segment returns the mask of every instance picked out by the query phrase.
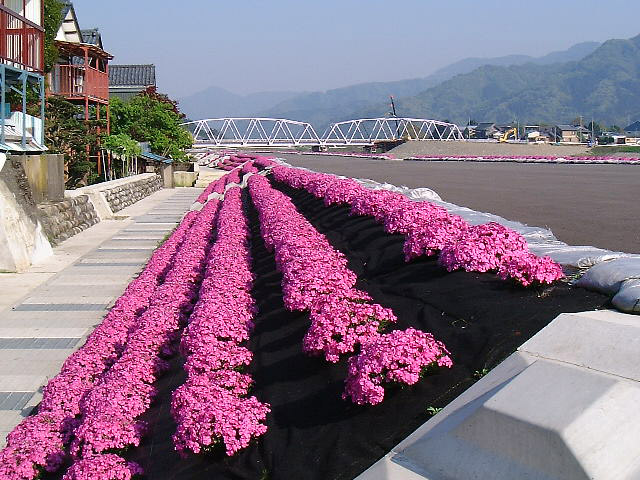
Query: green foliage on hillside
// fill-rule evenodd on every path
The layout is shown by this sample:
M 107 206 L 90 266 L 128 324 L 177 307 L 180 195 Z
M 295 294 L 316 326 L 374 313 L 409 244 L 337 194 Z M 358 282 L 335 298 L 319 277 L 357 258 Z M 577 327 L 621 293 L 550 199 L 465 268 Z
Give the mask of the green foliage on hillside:
M 439 70 L 424 78 L 386 82 L 367 83 L 329 90 L 325 92 L 313 92 L 300 95 L 282 102 L 263 113 L 265 116 L 298 120 L 311 122 L 316 128 L 322 130 L 332 122 L 372 116 L 386 116 L 389 112 L 389 96 L 393 95 L 397 98 L 414 96 L 457 76 L 470 73 L 479 68 L 484 68 L 488 65 L 507 67 L 515 65 L 550 65 L 582 59 L 597 49 L 599 44 L 595 42 L 586 42 L 575 45 L 567 50 L 555 52 L 536 58 L 524 55 L 513 55 L 491 58 L 469 58 L 458 61 Z M 410 112 L 399 109 L 398 116 L 410 116 Z M 444 117 L 453 117 L 453 114 L 448 114 Z
M 165 95 L 157 93 L 155 89 L 134 97 L 127 103 L 117 98 L 111 98 L 111 128 L 114 135 L 125 134 L 139 142 L 149 142 L 152 152 L 159 155 L 179 160 L 187 159 L 184 150 L 192 146 L 192 136 L 180 126 L 183 116 L 178 110 L 176 102 L 172 101 Z
M 509 122 L 515 121 L 556 123 L 567 122 L 581 114 L 587 119 L 592 117 L 607 124 L 624 124 L 640 117 L 640 36 L 627 40 L 611 40 L 606 42 L 593 53 L 579 61 L 552 65 L 486 66 L 464 75 L 460 75 L 413 97 L 398 100 L 398 110 L 402 115 L 432 118 L 449 118 L 457 123 L 466 124 L 469 118 L 476 118 L 482 121 Z M 384 106 L 380 105 L 362 112 L 365 116 L 384 113 Z

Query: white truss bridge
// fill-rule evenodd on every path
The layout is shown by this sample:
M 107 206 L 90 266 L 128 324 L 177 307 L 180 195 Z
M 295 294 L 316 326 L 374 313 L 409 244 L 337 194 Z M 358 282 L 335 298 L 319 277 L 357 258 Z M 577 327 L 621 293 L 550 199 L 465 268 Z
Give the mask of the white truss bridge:
M 440 141 L 464 140 L 461 129 L 455 124 L 426 119 L 390 117 L 352 120 L 332 124 L 320 137 L 310 123 L 274 118 L 218 118 L 187 122 L 182 125 L 190 131 L 194 138 L 194 148 L 218 147 L 286 147 L 305 146 L 320 147 L 343 146 L 372 146 L 379 142 L 399 140 Z

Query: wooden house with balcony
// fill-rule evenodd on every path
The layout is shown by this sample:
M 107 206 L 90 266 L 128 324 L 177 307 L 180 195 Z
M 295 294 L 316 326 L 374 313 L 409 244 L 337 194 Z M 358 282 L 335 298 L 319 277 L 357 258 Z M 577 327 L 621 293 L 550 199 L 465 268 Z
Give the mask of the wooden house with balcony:
M 63 2 L 62 21 L 55 39 L 55 44 L 59 52 L 59 59 L 49 75 L 49 94 L 62 96 L 69 101 L 82 107 L 83 114 L 85 120 L 105 120 L 107 135 L 110 131 L 109 116 L 109 61 L 114 57 L 104 50 L 100 33 L 97 29 L 81 30 L 72 2 Z M 102 172 L 103 162 L 101 149 L 95 146 L 88 146 L 89 156 L 97 161 L 98 173 Z
M 44 143 L 44 61 L 44 30 L 43 26 L 44 8 L 42 0 L 0 0 L 0 152 L 15 152 L 40 153 L 45 150 Z M 29 93 L 37 93 L 39 100 L 39 108 L 32 108 L 29 115 L 27 99 Z

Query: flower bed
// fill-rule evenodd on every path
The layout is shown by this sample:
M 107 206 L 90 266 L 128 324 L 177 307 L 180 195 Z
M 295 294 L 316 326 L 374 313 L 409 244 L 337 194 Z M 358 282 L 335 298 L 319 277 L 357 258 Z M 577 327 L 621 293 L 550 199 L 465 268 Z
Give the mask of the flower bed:
M 440 252 L 440 263 L 449 271 L 460 269 L 479 272 L 496 271 L 503 280 L 509 278 L 525 286 L 536 284 L 549 284 L 564 277 L 561 267 L 548 257 L 540 258 L 529 252 L 526 242 L 519 233 L 493 222 L 486 225 L 471 226 L 461 217 L 449 214 L 444 208 L 427 202 L 415 202 L 396 192 L 367 189 L 354 180 L 282 166 L 272 166 L 273 178 L 294 188 L 305 189 L 318 198 L 323 198 L 326 205 L 341 204 L 350 205 L 352 214 L 372 216 L 382 223 L 388 233 L 400 233 L 406 236 L 404 250 L 407 261 L 422 255 L 432 256 Z
M 390 336 L 415 347 L 404 350 L 408 355 L 404 361 L 423 370 L 435 364 L 452 366 L 447 351 L 442 344 L 433 340 L 422 349 L 414 345 L 417 338 L 410 332 L 397 331 L 390 334 L 381 334 L 387 324 L 395 322 L 396 318 L 392 311 L 372 302 L 368 294 L 355 288 L 357 277 L 348 267 L 344 255 L 332 247 L 329 243 L 303 216 L 298 213 L 288 197 L 272 188 L 267 179 L 261 176 L 254 176 L 249 179 L 249 190 L 259 215 L 261 232 L 267 247 L 274 250 L 277 264 L 283 275 L 283 295 L 285 306 L 291 310 L 306 310 L 310 312 L 311 325 L 304 339 L 303 349 L 310 354 L 323 354 L 326 360 L 335 363 L 345 354 L 355 354 L 358 348 L 362 350 L 349 365 L 363 366 L 363 372 L 355 367 L 350 370 L 346 382 L 345 398 L 350 397 L 354 402 L 376 404 L 381 402 L 384 396 L 382 383 L 391 381 L 410 384 L 416 383 L 414 379 L 401 375 L 382 377 L 375 371 L 369 371 L 367 366 L 371 361 L 364 345 L 371 344 L 380 344 L 378 355 L 392 355 L 393 343 L 384 340 Z M 364 382 L 375 383 L 378 389 L 356 388 Z M 385 368 L 395 368 L 389 363 Z
M 196 453 L 210 450 L 222 442 L 229 457 L 248 445 L 250 441 L 267 432 L 263 422 L 270 407 L 247 395 L 252 382 L 251 377 L 237 370 L 251 363 L 252 353 L 243 345 L 248 339 L 253 326 L 255 303 L 251 295 L 253 276 L 251 272 L 251 259 L 248 247 L 248 224 L 243 212 L 240 187 L 233 187 L 227 191 L 217 221 L 217 239 L 210 253 L 198 300 L 182 340 L 181 349 L 186 359 L 185 368 L 188 374 L 186 382 L 174 392 L 171 409 L 177 425 L 177 430 L 173 438 L 178 452 L 190 450 Z
M 549 156 L 525 155 L 485 155 L 481 156 L 459 155 L 447 155 L 443 156 L 431 155 L 416 155 L 406 158 L 405 160 L 457 161 L 497 162 L 544 163 L 583 163 L 620 164 L 640 164 L 640 157 L 635 157 L 595 156 Z
M 190 236 L 168 273 L 164 283 L 154 291 L 149 307 L 140 317 L 137 327 L 130 335 L 123 354 L 85 397 L 80 404 L 80 415 L 70 450 L 77 462 L 94 465 L 95 457 L 138 445 L 145 431 L 145 424 L 139 418 L 149 408 L 155 393 L 153 383 L 166 368 L 166 363 L 161 357 L 171 353 L 170 345 L 174 342 L 183 322 L 190 312 L 195 294 L 202 275 L 209 240 L 218 208 L 218 201 L 213 200 L 204 207 L 190 231 Z M 109 470 L 104 470 L 104 476 L 94 478 L 109 478 Z M 66 476 L 72 479 L 71 472 Z
M 130 284 L 100 325 L 94 330 L 82 347 L 68 358 L 63 365 L 60 373 L 45 386 L 42 400 L 37 414 L 24 420 L 8 437 L 7 446 L 0 454 L 0 471 L 6 479 L 17 478 L 24 479 L 37 477 L 41 470 L 54 471 L 58 469 L 65 455 L 64 448 L 70 441 L 78 426 L 77 418 L 88 408 L 90 397 L 119 364 L 125 364 L 123 358 L 130 349 L 132 340 L 136 339 L 145 323 L 144 319 L 158 313 L 154 307 L 154 298 L 165 299 L 167 291 L 172 291 L 176 283 L 182 282 L 183 278 L 174 275 L 181 267 L 189 267 L 180 259 L 187 258 L 186 254 L 193 251 L 194 242 L 199 231 L 198 224 L 206 221 L 209 210 L 200 212 L 189 212 L 167 241 L 155 251 L 142 273 Z M 225 180 L 221 180 L 215 188 L 223 187 Z M 103 394 L 109 397 L 110 392 L 103 389 Z

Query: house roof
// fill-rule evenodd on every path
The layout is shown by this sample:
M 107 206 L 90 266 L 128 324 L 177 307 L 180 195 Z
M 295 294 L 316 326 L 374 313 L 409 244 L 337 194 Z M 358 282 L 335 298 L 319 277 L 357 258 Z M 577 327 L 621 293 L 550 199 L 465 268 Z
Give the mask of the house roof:
M 81 30 L 81 34 L 83 43 L 88 44 L 95 45 L 103 49 L 101 35 L 97 27 L 93 29 L 85 29 Z
M 636 121 L 628 126 L 624 129 L 626 132 L 635 132 L 640 131 L 640 121 Z
M 173 163 L 173 159 L 164 157 L 154 154 L 150 152 L 143 152 L 140 156 L 146 159 L 162 163 L 169 164 Z
M 84 55 L 84 49 L 86 48 L 90 53 L 96 57 L 103 58 L 107 60 L 113 59 L 113 56 L 98 46 L 90 44 L 80 43 L 61 41 L 56 40 L 55 43 L 58 48 L 61 52 L 67 53 L 74 56 L 81 57 Z
M 60 23 L 58 27 L 60 27 L 65 20 L 68 14 L 73 8 L 72 2 L 68 1 L 61 1 L 62 9 L 61 14 L 61 18 Z
M 109 85 L 113 87 L 118 86 L 138 86 L 142 87 L 155 86 L 156 82 L 155 65 L 151 64 L 144 65 L 109 65 Z
M 485 130 L 494 127 L 495 129 L 495 123 L 491 122 L 480 122 L 479 124 L 478 122 L 477 129 L 480 130 Z

